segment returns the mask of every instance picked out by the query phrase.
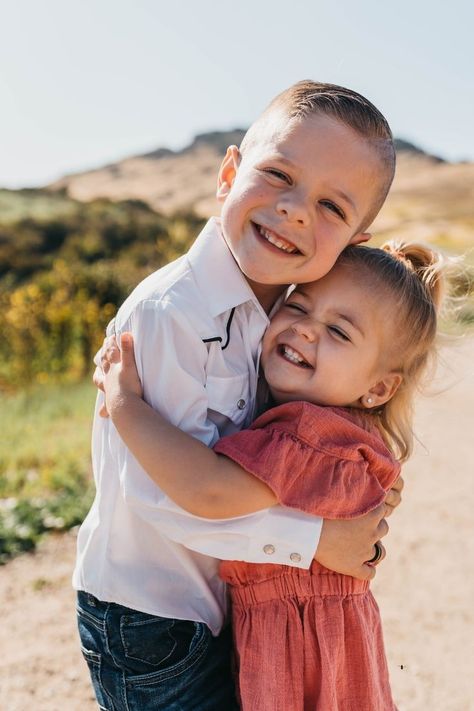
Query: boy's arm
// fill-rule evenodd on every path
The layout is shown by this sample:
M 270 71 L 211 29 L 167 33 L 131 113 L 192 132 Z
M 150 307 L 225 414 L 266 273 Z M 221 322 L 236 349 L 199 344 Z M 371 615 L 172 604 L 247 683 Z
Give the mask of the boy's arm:
M 227 457 L 218 454 L 170 424 L 142 400 L 140 384 L 135 371 L 132 339 L 122 336 L 122 360 L 118 349 L 112 350 L 108 360 L 115 360 L 115 365 L 104 364 L 109 371 L 106 380 L 107 405 L 115 425 L 129 448 L 152 479 L 178 504 L 195 515 L 208 518 L 219 518 L 239 516 L 273 505 L 277 502 L 276 496 L 265 484 Z M 322 538 L 315 557 L 322 563 L 339 572 L 364 577 L 372 577 L 375 571 L 364 563 L 374 555 L 372 545 L 389 531 L 383 519 L 385 512 L 384 506 L 355 522 L 345 522 L 325 521 Z M 266 555 L 272 555 L 274 546 L 268 544 L 263 548 Z M 291 560 L 296 563 L 299 555 L 293 550 Z
M 309 567 L 318 543 L 323 522 L 320 518 L 278 506 L 251 515 L 224 521 L 213 521 L 193 516 L 178 506 L 152 482 L 126 447 L 118 443 L 118 467 L 122 491 L 127 502 L 139 516 L 177 542 L 198 552 L 220 558 L 244 560 L 257 563 L 267 562 Z M 140 302 L 126 320 L 118 318 L 115 325 L 116 331 L 131 330 L 134 336 L 138 371 L 143 382 L 145 399 L 170 422 L 211 447 L 219 437 L 217 427 L 207 416 L 208 407 L 212 407 L 206 389 L 207 348 L 185 315 L 170 302 Z M 102 425 L 107 431 L 106 436 L 115 441 L 114 429 L 106 422 Z M 104 395 L 99 393 L 99 407 Z

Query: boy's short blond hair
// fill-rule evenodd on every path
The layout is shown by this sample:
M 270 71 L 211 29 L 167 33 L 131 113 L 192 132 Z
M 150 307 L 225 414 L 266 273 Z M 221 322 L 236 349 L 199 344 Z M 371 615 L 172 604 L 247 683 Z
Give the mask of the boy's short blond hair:
M 279 112 L 291 119 L 302 119 L 313 114 L 326 115 L 346 125 L 371 144 L 381 160 L 380 185 L 372 206 L 359 229 L 365 229 L 373 220 L 384 203 L 394 177 L 396 160 L 393 138 L 389 124 L 381 112 L 364 96 L 350 89 L 336 85 L 308 80 L 303 80 L 293 85 L 275 97 L 259 118 L 251 126 L 244 137 L 240 149 L 243 154 L 258 140 L 270 115 Z

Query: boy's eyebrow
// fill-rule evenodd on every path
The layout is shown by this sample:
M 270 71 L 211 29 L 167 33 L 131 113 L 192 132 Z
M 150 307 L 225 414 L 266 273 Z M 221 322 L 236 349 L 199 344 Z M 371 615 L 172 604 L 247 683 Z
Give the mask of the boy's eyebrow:
M 328 190 L 330 190 L 343 201 L 350 206 L 355 215 L 358 216 L 358 211 L 355 203 L 351 197 L 343 191 L 337 188 L 329 186 Z M 271 158 L 270 156 L 270 160 L 277 160 L 281 163 L 285 164 L 289 167 L 294 168 L 298 166 L 293 162 L 280 153 L 276 152 Z
M 279 152 L 275 152 L 274 154 L 269 157 L 269 160 L 277 160 L 282 163 L 286 164 L 288 166 L 293 168 L 296 167 L 296 164 L 290 160 L 280 153 Z
M 356 216 L 358 216 L 358 211 L 356 205 L 350 196 L 349 196 L 341 190 L 340 190 L 336 188 L 332 188 L 333 192 L 342 200 L 351 207 Z

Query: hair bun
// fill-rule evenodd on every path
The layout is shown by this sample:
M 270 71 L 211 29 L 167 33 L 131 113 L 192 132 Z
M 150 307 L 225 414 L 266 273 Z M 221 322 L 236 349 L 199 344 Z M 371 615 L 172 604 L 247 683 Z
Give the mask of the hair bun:
M 440 252 L 422 244 L 402 242 L 393 240 L 384 244 L 381 248 L 403 264 L 419 278 L 425 288 L 437 311 L 440 309 L 445 294 L 446 286 L 446 270 L 448 261 Z

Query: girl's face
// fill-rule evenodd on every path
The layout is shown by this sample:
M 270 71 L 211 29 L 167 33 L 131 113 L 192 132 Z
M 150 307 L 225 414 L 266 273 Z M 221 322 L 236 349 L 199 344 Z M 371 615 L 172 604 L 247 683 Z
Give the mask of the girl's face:
M 401 380 L 400 375 L 389 368 L 385 354 L 390 352 L 390 330 L 387 317 L 387 302 L 377 293 L 371 293 L 370 283 L 360 281 L 348 266 L 336 265 L 326 276 L 314 282 L 297 286 L 271 321 L 263 340 L 262 363 L 266 379 L 276 403 L 303 400 L 320 405 L 363 407 L 378 407 L 392 397 Z

